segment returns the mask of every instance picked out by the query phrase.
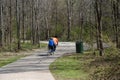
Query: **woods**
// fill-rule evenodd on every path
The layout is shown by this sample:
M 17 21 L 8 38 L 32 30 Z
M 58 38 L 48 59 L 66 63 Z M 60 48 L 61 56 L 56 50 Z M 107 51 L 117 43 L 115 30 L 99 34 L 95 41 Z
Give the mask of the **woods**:
M 57 80 L 120 80 L 120 23 L 120 0 L 0 0 L 0 68 L 0 80 L 8 80 L 4 78 L 9 78 L 22 80 L 26 78 L 26 80 L 30 79 L 32 80 L 36 79 L 45 80 L 41 78 L 48 78 L 47 80 L 55 80 L 50 78 L 54 78 Z M 58 37 L 59 44 L 55 46 L 54 37 Z M 52 42 L 52 50 L 48 50 L 50 41 Z M 50 55 L 52 51 L 54 54 Z
M 118 0 L 67 0 L 18 0 L 0 0 L 0 47 L 1 49 L 7 47 L 11 50 L 14 48 L 18 49 L 18 50 L 22 48 L 20 43 L 24 43 L 26 41 L 30 41 L 32 45 L 38 45 L 40 44 L 40 40 L 46 40 L 50 37 L 56 35 L 58 36 L 60 40 L 65 41 L 75 41 L 80 40 L 84 42 L 92 44 L 96 41 L 98 48 L 100 56 L 104 55 L 103 54 L 103 42 L 108 42 L 108 40 L 117 46 L 116 47 L 116 48 L 120 48 L 120 22 L 119 24 L 120 18 L 120 1 Z

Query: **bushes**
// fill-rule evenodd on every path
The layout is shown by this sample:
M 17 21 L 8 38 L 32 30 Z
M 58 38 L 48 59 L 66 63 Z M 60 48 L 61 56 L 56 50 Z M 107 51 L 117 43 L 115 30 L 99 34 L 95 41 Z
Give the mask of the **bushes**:
M 105 49 L 105 55 L 102 57 L 96 58 L 93 62 L 92 61 L 90 65 L 92 69 L 93 66 L 95 69 L 93 69 L 92 73 L 90 75 L 91 79 L 89 80 L 119 80 L 120 79 L 119 74 L 120 76 L 120 59 L 119 50 L 112 48 L 109 48 Z

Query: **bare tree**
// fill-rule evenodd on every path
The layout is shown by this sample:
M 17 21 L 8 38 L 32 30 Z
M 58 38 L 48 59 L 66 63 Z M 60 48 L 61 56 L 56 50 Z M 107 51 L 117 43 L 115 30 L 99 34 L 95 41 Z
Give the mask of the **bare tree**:
M 20 40 L 20 11 L 19 13 L 20 9 L 20 8 L 18 4 L 18 0 L 16 0 L 16 20 L 17 32 L 17 48 L 18 50 L 21 49 Z
M 32 33 L 31 34 L 32 43 L 34 46 L 35 42 L 35 32 L 34 28 L 35 30 L 34 25 L 34 0 L 32 0 L 31 5 L 31 10 L 32 8 L 31 13 L 31 19 L 32 17 L 31 21 L 32 19 L 31 25 L 31 29 Z
M 24 25 L 25 19 L 25 14 L 24 16 L 25 12 L 24 10 L 25 6 L 24 8 L 25 4 L 25 2 L 26 1 L 22 0 L 22 34 L 23 38 L 22 39 L 24 43 L 25 41 L 25 23 Z
M 73 8 L 75 1 L 76 0 L 66 0 L 67 10 L 67 24 L 68 28 L 67 33 L 67 40 L 70 40 L 71 35 L 70 37 L 71 33 L 71 29 L 72 23 L 73 12 Z
M 4 1 L 0 0 L 0 38 L 1 36 L 0 42 L 0 46 L 3 47 L 4 47 L 4 39 L 5 35 L 4 37 L 4 32 L 3 19 L 3 2 Z
M 12 47 L 12 4 L 11 0 L 9 2 L 9 15 L 10 13 L 9 18 L 9 40 L 10 46 L 10 50 L 13 50 L 11 49 Z
M 98 43 L 99 47 L 99 55 L 102 56 L 103 54 L 103 48 L 102 35 L 102 0 L 95 0 L 95 9 L 96 13 L 97 23 L 98 34 L 98 38 L 99 44 Z
M 112 4 L 113 12 L 113 16 L 114 24 L 113 22 L 114 26 L 115 37 L 116 47 L 119 48 L 120 48 L 119 37 L 119 19 L 120 21 L 119 17 L 120 19 L 119 13 L 120 15 L 119 10 L 119 3 L 120 1 L 118 0 L 112 0 Z
M 0 0 L 0 49 L 2 46 L 2 1 Z
M 79 37 L 80 41 L 83 41 L 83 29 L 84 19 L 84 15 L 82 15 L 86 12 L 84 12 L 85 8 L 84 4 L 85 6 L 85 2 L 83 1 L 78 1 L 79 5 L 78 3 L 78 11 L 79 19 L 78 23 L 79 21 L 79 26 L 80 30 Z

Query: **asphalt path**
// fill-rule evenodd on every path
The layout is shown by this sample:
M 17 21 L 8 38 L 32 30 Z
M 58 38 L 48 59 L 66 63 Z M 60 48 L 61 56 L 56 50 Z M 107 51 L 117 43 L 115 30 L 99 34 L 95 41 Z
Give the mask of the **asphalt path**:
M 30 56 L 23 58 L 13 63 L 7 65 L 1 68 L 0 69 L 0 80 L 54 80 L 54 78 L 50 72 L 49 69 L 49 65 L 55 60 L 59 57 L 66 53 L 70 53 L 68 54 L 75 52 L 75 43 L 73 42 L 60 42 L 54 55 L 48 56 L 47 55 L 47 51 L 48 53 L 47 49 L 46 49 L 42 51 L 40 51 L 34 52 L 34 54 Z M 47 43 L 46 41 L 45 43 Z

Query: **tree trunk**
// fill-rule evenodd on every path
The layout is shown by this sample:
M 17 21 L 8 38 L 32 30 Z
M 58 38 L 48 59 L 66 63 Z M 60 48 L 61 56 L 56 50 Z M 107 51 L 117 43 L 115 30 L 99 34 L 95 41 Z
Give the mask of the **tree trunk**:
M 102 1 L 100 0 L 99 1 L 95 0 L 95 2 L 96 8 L 95 6 L 96 11 L 97 21 L 98 32 L 98 36 L 99 48 L 99 55 L 102 56 L 103 54 L 103 48 L 102 35 L 102 6 L 101 8 L 102 4 Z
M 0 49 L 2 46 L 2 4 L 1 0 L 0 1 Z
M 118 6 L 119 1 L 112 1 L 113 7 L 112 5 L 113 9 L 113 15 L 114 23 L 115 35 L 116 48 L 120 48 L 119 37 L 119 28 L 118 30 L 119 24 L 119 4 Z
M 24 7 L 25 9 L 24 4 L 24 0 L 22 0 L 22 30 L 23 28 L 22 33 L 22 38 L 23 36 L 22 40 L 23 38 L 23 44 L 25 41 L 25 28 L 24 23 L 25 19 L 24 21 L 25 18 L 24 13 Z
M 83 19 L 83 13 L 80 14 L 79 12 L 79 19 L 80 17 L 79 21 L 80 33 L 80 41 L 83 41 L 83 22 L 84 24 Z
M 4 23 L 3 20 L 3 6 L 2 2 L 3 4 L 2 0 L 0 0 L 0 4 L 1 2 L 0 7 L 0 36 L 1 34 L 0 38 L 1 37 L 0 41 L 1 39 L 0 43 L 1 47 L 4 47 L 5 41 L 4 39 L 5 37 L 3 24 Z
M 34 0 L 32 0 L 32 15 L 31 16 L 32 20 L 31 24 L 33 25 L 31 25 L 32 29 L 31 27 L 32 31 L 31 29 L 32 35 L 31 34 L 32 40 L 32 44 L 35 45 L 35 34 L 34 21 Z
M 12 48 L 12 9 L 11 0 L 10 0 L 9 9 L 10 17 L 9 22 L 10 20 L 9 25 L 10 23 L 9 27 L 10 25 L 10 32 L 9 30 L 10 34 L 9 33 L 10 41 L 10 51 Z
M 49 18 L 45 17 L 45 21 L 46 29 L 46 39 L 49 39 L 50 35 L 50 31 L 49 27 L 48 23 L 49 25 L 48 20 L 48 19 Z
M 20 40 L 20 11 L 19 13 L 20 7 L 18 7 L 18 0 L 16 0 L 16 18 L 17 30 L 17 48 L 18 50 L 21 49 Z
M 71 26 L 71 5 L 70 4 L 71 0 L 67 0 L 66 2 L 67 6 L 67 24 L 68 28 L 67 33 L 67 40 L 70 40 Z

